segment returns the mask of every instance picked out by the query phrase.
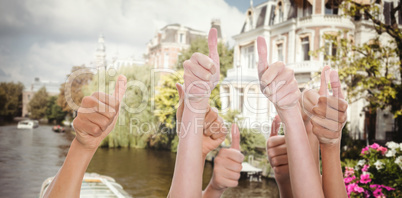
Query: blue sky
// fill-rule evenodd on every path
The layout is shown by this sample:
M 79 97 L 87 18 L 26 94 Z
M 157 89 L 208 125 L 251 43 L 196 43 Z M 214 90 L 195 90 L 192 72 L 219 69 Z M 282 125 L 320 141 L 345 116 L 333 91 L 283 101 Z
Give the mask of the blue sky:
M 250 0 L 225 0 L 225 2 L 226 2 L 230 5 L 232 5 L 239 9 L 241 12 L 245 13 L 248 8 L 249 8 L 250 4 Z M 253 5 L 255 6 L 267 1 L 268 0 L 253 0 Z

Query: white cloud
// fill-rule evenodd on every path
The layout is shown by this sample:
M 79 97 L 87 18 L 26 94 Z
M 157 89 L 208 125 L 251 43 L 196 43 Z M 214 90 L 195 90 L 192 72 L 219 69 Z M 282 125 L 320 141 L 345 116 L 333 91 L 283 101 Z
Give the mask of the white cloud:
M 211 19 L 217 18 L 221 20 L 223 37 L 232 42 L 231 37 L 239 33 L 245 16 L 237 9 L 229 5 L 223 0 L 186 1 L 180 0 L 136 0 L 130 1 L 126 0 L 106 1 L 93 0 L 81 1 L 29 0 L 13 4 L 2 0 L 0 7 L 0 30 L 6 32 L 0 35 L 0 46 L 10 53 L 3 53 L 4 49 L 0 51 L 0 68 L 13 79 L 23 82 L 27 85 L 35 77 L 62 82 L 73 65 L 87 64 L 94 59 L 94 54 L 97 44 L 97 38 L 100 33 L 104 34 L 106 42 L 107 56 L 111 57 L 118 51 L 120 57 L 127 57 L 133 54 L 139 56 L 145 53 L 146 44 L 154 35 L 157 30 L 170 23 L 178 23 L 207 32 L 210 27 Z M 16 41 L 19 45 L 15 45 Z

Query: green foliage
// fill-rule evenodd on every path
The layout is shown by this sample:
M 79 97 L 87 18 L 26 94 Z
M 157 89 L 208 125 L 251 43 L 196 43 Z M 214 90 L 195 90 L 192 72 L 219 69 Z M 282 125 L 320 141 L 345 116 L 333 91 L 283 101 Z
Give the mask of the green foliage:
M 250 155 L 261 154 L 265 151 L 265 147 L 266 141 L 264 136 L 258 131 L 254 129 L 250 129 L 242 128 L 238 130 L 240 130 L 240 144 L 242 152 L 245 155 Z
M 2 117 L 9 121 L 13 119 L 15 116 L 20 115 L 22 106 L 22 92 L 24 88 L 23 84 L 19 82 L 17 83 L 10 82 L 6 83 L 7 82 L 1 82 L 0 85 L 0 117 Z
M 45 117 L 46 116 L 46 112 L 48 101 L 48 94 L 45 87 L 43 87 L 37 91 L 29 103 L 30 118 L 35 119 L 40 119 Z
M 62 109 L 57 103 L 58 96 L 50 96 L 48 99 L 48 101 L 46 111 L 46 116 L 48 119 L 50 124 L 51 123 L 54 121 L 58 124 L 62 124 L 61 123 L 64 119 L 67 113 L 63 111 L 62 110 Z
M 323 35 L 324 43 L 332 43 L 337 50 L 335 55 L 325 54 L 326 58 L 330 60 L 331 64 L 337 66 L 339 70 L 340 79 L 347 84 L 348 99 L 353 102 L 362 98 L 368 100 L 368 109 L 386 108 L 391 106 L 391 111 L 395 117 L 402 116 L 402 87 L 401 83 L 402 77 L 402 32 L 395 20 L 396 12 L 401 5 L 401 1 L 391 9 L 391 24 L 386 24 L 380 20 L 382 13 L 378 4 L 373 1 L 369 4 L 359 4 L 352 0 L 345 0 L 341 5 L 344 16 L 357 19 L 367 18 L 371 22 L 377 34 L 371 41 L 358 45 L 354 43 L 352 38 L 347 38 L 347 32 L 338 32 L 338 35 Z M 381 44 L 380 39 L 383 34 L 388 34 L 391 38 L 386 42 Z M 326 53 L 326 45 L 312 53 L 316 55 L 321 52 Z
M 127 89 L 120 109 L 118 121 L 112 132 L 105 138 L 101 144 L 101 146 L 110 147 L 126 147 L 143 148 L 147 147 L 149 140 L 156 131 L 156 127 L 154 118 L 151 107 L 149 95 L 152 90 L 151 83 L 151 74 L 150 67 L 146 66 L 129 66 L 125 67 L 122 67 L 117 70 L 113 69 L 107 71 L 101 70 L 94 75 L 89 85 L 83 87 L 83 93 L 86 95 L 90 95 L 94 92 L 103 92 L 113 94 L 116 80 L 121 73 L 127 77 Z
M 208 40 L 205 38 L 199 38 L 197 39 L 191 43 L 190 48 L 182 52 L 182 54 L 179 58 L 177 65 L 177 69 L 181 69 L 183 68 L 182 63 L 186 60 L 190 59 L 193 53 L 198 52 L 207 55 L 209 54 L 208 44 Z M 220 72 L 225 78 L 226 76 L 227 70 L 233 67 L 233 49 L 230 49 L 228 45 L 221 42 L 219 42 L 217 47 L 220 59 Z
M 60 93 L 58 98 L 57 103 L 61 108 L 62 106 L 62 110 L 66 112 L 71 116 L 76 109 L 68 104 L 68 100 L 71 103 L 75 103 L 78 107 L 81 103 L 81 101 L 84 96 L 83 90 L 85 86 L 87 86 L 93 78 L 93 74 L 88 67 L 84 67 L 86 66 L 84 65 L 80 66 L 76 66 L 72 67 L 71 71 L 72 72 L 66 76 L 69 77 L 73 74 L 75 77 L 70 79 L 65 83 L 61 84 L 60 89 Z M 69 94 L 71 94 L 71 97 L 67 97 L 67 94 L 66 85 L 70 85 L 71 90 Z

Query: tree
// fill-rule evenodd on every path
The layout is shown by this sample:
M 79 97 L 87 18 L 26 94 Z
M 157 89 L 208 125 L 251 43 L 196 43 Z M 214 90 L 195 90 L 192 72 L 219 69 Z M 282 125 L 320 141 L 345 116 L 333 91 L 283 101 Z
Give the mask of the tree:
M 177 69 L 183 69 L 183 67 L 182 63 L 186 60 L 190 59 L 193 53 L 198 52 L 207 55 L 209 54 L 208 41 L 206 38 L 199 38 L 194 41 L 193 41 L 188 49 L 182 52 L 182 54 L 179 58 L 177 65 Z M 221 42 L 219 42 L 217 47 L 218 49 L 220 60 L 220 72 L 223 77 L 226 77 L 227 71 L 229 69 L 233 67 L 233 49 L 229 48 L 229 46 L 228 45 Z
M 394 115 L 397 127 L 396 128 L 399 141 L 402 140 L 402 77 L 402 33 L 396 21 L 396 12 L 401 9 L 401 1 L 397 5 L 389 4 L 390 11 L 380 12 L 380 6 L 374 1 L 370 4 L 360 4 L 352 0 L 346 0 L 341 5 L 344 15 L 349 18 L 357 20 L 367 19 L 371 22 L 376 34 L 369 42 L 361 44 L 355 44 L 352 39 L 346 37 L 346 32 L 340 32 L 336 35 L 323 35 L 324 43 L 331 43 L 336 50 L 335 54 L 325 54 L 326 58 L 334 65 L 338 67 L 340 79 L 347 84 L 348 98 L 352 103 L 363 98 L 368 102 L 366 114 L 368 120 L 372 120 L 367 123 L 375 123 L 376 109 L 384 109 L 389 108 Z M 373 140 L 375 135 L 375 127 L 369 126 L 369 141 Z M 318 51 L 312 53 L 322 52 L 326 53 L 328 49 L 329 45 L 321 47 Z M 389 17 L 385 17 L 385 20 L 381 20 L 383 14 L 389 14 Z M 380 42 L 385 40 L 388 42 Z
M 62 111 L 62 109 L 57 103 L 58 96 L 50 96 L 48 100 L 46 112 L 46 116 L 48 119 L 50 124 L 51 123 L 54 121 L 58 124 L 61 124 L 65 117 L 67 112 Z
M 60 88 L 60 92 L 59 96 L 57 100 L 57 104 L 61 107 L 63 111 L 67 112 L 70 116 L 72 116 L 74 111 L 76 111 L 78 107 L 81 103 L 82 98 L 84 97 L 83 91 L 83 87 L 89 84 L 93 77 L 93 73 L 89 70 L 91 69 L 83 65 L 81 66 L 76 66 L 72 67 L 71 73 L 67 75 L 68 79 L 65 83 L 61 84 Z M 69 104 L 73 103 L 77 105 L 78 106 L 70 106 Z M 66 89 L 66 86 L 67 84 L 67 87 L 71 88 L 71 90 Z M 71 93 L 71 97 L 67 97 L 70 95 Z M 69 86 L 71 83 L 71 87 Z
M 167 74 L 161 77 L 160 85 L 156 87 L 156 95 L 154 99 L 156 110 L 154 114 L 158 120 L 160 128 L 158 134 L 155 134 L 157 138 L 164 141 L 166 145 L 163 147 L 170 147 L 173 139 L 175 139 L 176 133 L 176 111 L 178 107 L 179 101 L 179 96 L 176 87 L 176 83 L 184 84 L 183 75 L 184 73 L 182 69 L 172 74 Z M 219 83 L 216 88 L 212 91 L 211 96 L 209 102 L 211 107 L 215 107 L 220 110 L 221 104 L 219 93 Z
M 22 92 L 24 88 L 24 86 L 21 82 L 15 83 L 11 82 L 5 83 L 7 82 L 1 82 L 0 85 L 0 117 L 7 119 L 5 120 L 11 121 L 15 116 L 20 115 L 21 115 L 22 107 Z
M 150 139 L 155 133 L 156 129 L 155 118 L 151 110 L 151 100 L 150 95 L 152 90 L 151 71 L 149 66 L 127 66 L 125 67 L 121 67 L 117 70 L 113 69 L 106 70 L 99 70 L 93 77 L 88 86 L 83 87 L 83 92 L 86 96 L 90 95 L 94 92 L 104 92 L 110 94 L 114 93 L 115 82 L 118 76 L 121 74 L 125 75 L 127 79 L 127 89 L 120 109 L 118 121 L 115 126 L 112 132 L 102 141 L 101 146 L 113 148 L 114 147 L 123 147 L 144 148 L 148 146 Z
M 47 106 L 48 100 L 48 94 L 45 87 L 43 87 L 37 91 L 29 103 L 30 118 L 35 119 L 40 119 L 45 117 L 46 113 Z

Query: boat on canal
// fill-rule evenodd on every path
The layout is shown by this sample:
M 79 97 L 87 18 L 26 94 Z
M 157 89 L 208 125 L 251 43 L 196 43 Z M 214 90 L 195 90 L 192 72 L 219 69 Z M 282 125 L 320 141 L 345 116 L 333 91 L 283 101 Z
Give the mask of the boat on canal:
M 52 129 L 53 131 L 57 133 L 64 132 L 65 132 L 65 128 L 59 125 L 55 125 L 57 126 L 53 126 Z
M 36 120 L 25 120 L 18 122 L 17 128 L 20 129 L 31 129 L 39 127 L 39 122 Z
M 125 198 L 132 197 L 125 191 L 124 191 L 123 187 L 119 184 L 111 177 L 94 173 L 85 173 L 81 187 L 80 196 L 82 198 L 108 197 L 109 198 Z M 50 184 L 55 177 L 50 177 L 45 180 L 42 185 L 40 193 L 40 198 L 42 198 Z

